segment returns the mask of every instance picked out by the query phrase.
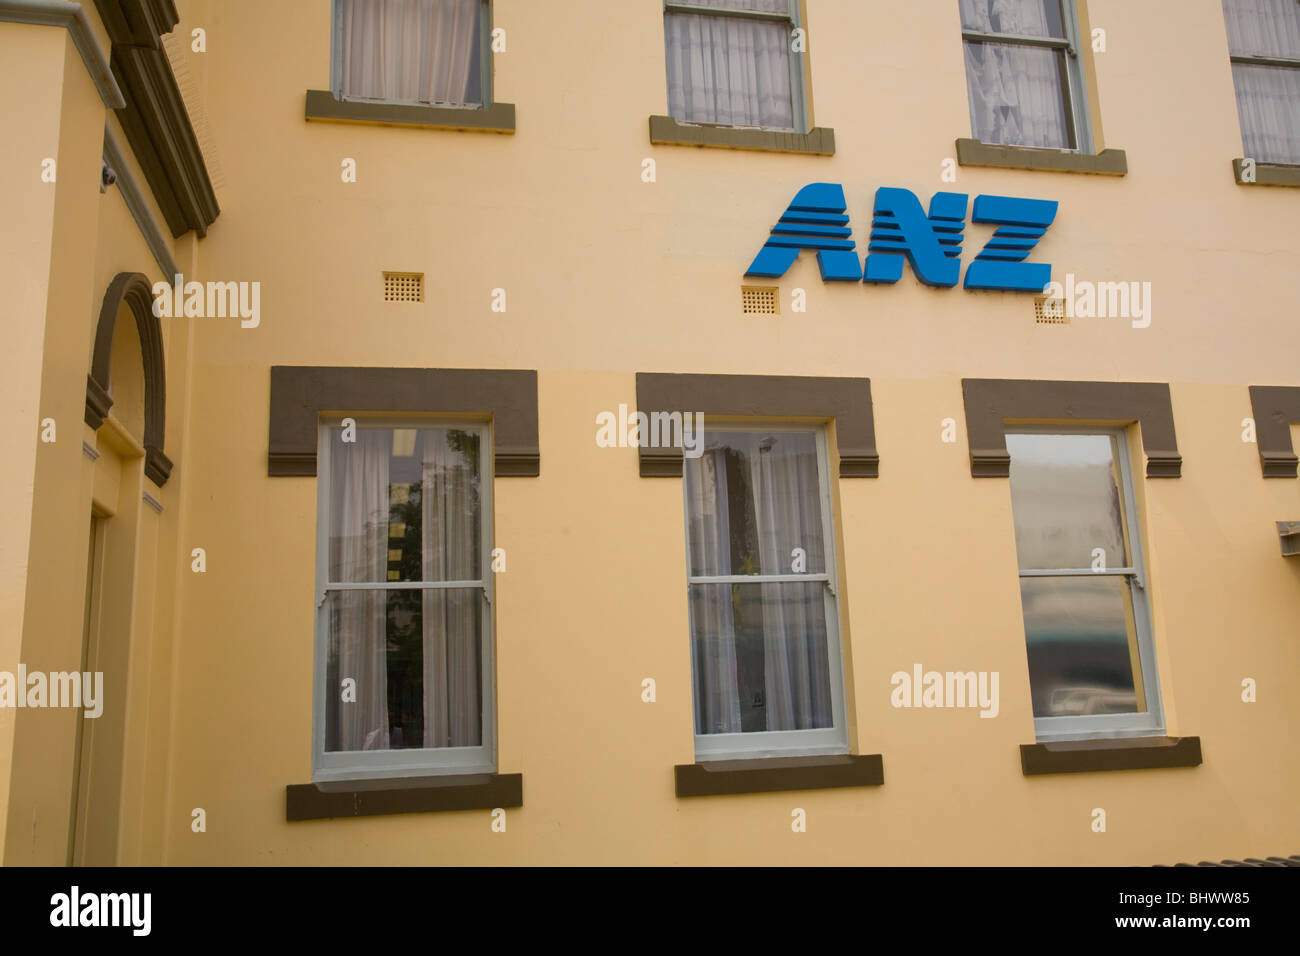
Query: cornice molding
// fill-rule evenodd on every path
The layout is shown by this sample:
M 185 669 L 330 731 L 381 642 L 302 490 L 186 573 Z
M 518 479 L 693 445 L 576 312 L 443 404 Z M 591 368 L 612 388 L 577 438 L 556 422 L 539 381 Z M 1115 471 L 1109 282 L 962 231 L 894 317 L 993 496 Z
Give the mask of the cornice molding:
M 494 426 L 494 477 L 532 477 L 540 475 L 536 370 L 271 366 L 268 448 L 268 476 L 316 476 L 320 413 L 413 412 L 490 415 Z
M 1010 477 L 1010 456 L 1004 441 L 1008 422 L 1071 422 L 1122 424 L 1138 423 L 1147 460 L 1145 473 L 1147 478 L 1179 478 L 1183 459 L 1178 452 L 1169 386 L 1165 383 L 1100 382 L 1032 380 L 962 379 L 962 385 L 972 477 Z
M 637 410 L 648 414 L 659 412 L 704 413 L 706 423 L 710 416 L 735 417 L 805 418 L 835 421 L 840 478 L 877 478 L 879 473 L 879 457 L 876 447 L 870 379 L 855 377 L 827 377 L 637 372 L 636 383 Z M 683 453 L 681 447 L 654 447 L 642 444 L 638 449 L 640 477 L 683 477 Z
M 220 211 L 204 160 L 183 99 L 159 36 L 172 30 L 179 19 L 172 0 L 94 0 L 112 41 L 111 68 L 126 104 L 118 113 L 128 140 L 174 237 L 178 238 L 193 229 L 201 238 Z
M 1291 424 L 1300 424 L 1300 386 L 1249 386 L 1249 392 L 1256 429 L 1256 438 L 1263 478 L 1296 478 L 1299 459 L 1293 446 L 1290 429 Z

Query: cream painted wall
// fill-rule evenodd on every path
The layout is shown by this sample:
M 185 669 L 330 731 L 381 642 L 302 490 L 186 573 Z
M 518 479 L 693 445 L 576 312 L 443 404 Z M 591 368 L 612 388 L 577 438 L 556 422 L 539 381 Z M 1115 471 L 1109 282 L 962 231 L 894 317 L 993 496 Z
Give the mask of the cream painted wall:
M 0 279 L 7 291 L 5 313 L 10 338 L 0 357 L 0 397 L 9 413 L 0 419 L 0 438 L 9 451 L 6 467 L 0 471 L 0 491 L 12 505 L 0 536 L 0 618 L 9 623 L 0 633 L 0 669 L 16 673 L 21 651 L 38 439 L 41 419 L 40 376 L 45 314 L 49 295 L 49 262 L 54 206 L 55 185 L 41 183 L 42 160 L 47 157 L 58 159 L 60 107 L 64 61 L 68 54 L 64 34 L 34 26 L 0 23 L 0 81 L 5 89 L 30 88 L 31 96 L 0 98 L 0 124 L 10 132 L 0 153 L 0 182 L 5 183 L 6 228 L 0 231 Z M 0 806 L 8 805 L 16 712 L 0 708 Z M 0 819 L 0 853 L 4 848 L 8 830 Z
M 1300 842 L 1293 797 L 1300 771 L 1287 737 L 1300 712 L 1285 683 L 1300 669 L 1294 633 L 1300 569 L 1279 557 L 1273 521 L 1300 516 L 1297 482 L 1262 480 L 1255 445 L 1240 442 L 1249 384 L 1296 384 L 1294 190 L 1236 187 L 1229 164 L 1242 150 L 1219 3 L 1090 1 L 1087 16 L 1109 36 L 1093 67 L 1107 146 L 1128 151 L 1125 178 L 960 167 L 956 185 L 940 182 L 941 163 L 970 132 L 956 3 L 808 2 L 817 123 L 836 128 L 834 158 L 650 146 L 646 117 L 667 111 L 659 5 L 495 0 L 509 52 L 495 56 L 497 99 L 517 104 L 518 133 L 504 136 L 304 122 L 303 94 L 329 84 L 329 16 L 286 5 L 228 3 L 201 13 L 209 38 L 205 92 L 226 176 L 223 215 L 198 249 L 207 276 L 262 282 L 262 326 L 250 331 L 229 320 L 195 320 L 185 544 L 208 548 L 209 572 L 182 576 L 165 859 L 172 863 L 741 863 L 1146 863 L 1276 853 Z M 510 556 L 496 604 L 499 769 L 524 774 L 525 807 L 509 811 L 507 835 L 491 834 L 486 811 L 286 824 L 283 786 L 310 780 L 315 482 L 265 476 L 269 366 L 276 364 L 538 368 L 542 476 L 495 482 L 497 542 Z M 673 797 L 672 766 L 693 759 L 680 482 L 638 478 L 634 451 L 595 447 L 594 414 L 635 400 L 636 370 L 871 376 L 882 476 L 838 483 L 856 751 L 885 755 L 885 787 L 682 800 Z M 1202 736 L 1206 762 L 1196 769 L 1023 778 L 1016 747 L 1034 740 L 1007 483 L 969 477 L 960 377 L 1170 381 L 1185 475 L 1140 483 L 1168 732 Z M 1035 257 L 1084 279 L 1152 281 L 1154 314 L 1148 330 L 1115 319 L 1036 327 L 1030 296 L 926 289 L 908 275 L 894 288 L 822 283 L 808 255 L 782 280 L 782 316 L 741 316 L 737 299 L 744 269 L 796 189 L 815 180 L 844 183 L 856 239 L 865 246 L 873 189 L 885 185 L 1059 199 L 1060 213 Z M 912 666 L 1000 671 L 1001 714 L 891 708 L 889 674 Z M 381 269 L 425 271 L 426 303 L 386 305 L 379 300 Z M 1259 703 L 1240 703 L 1241 678 L 1260 681 Z M 791 808 L 809 810 L 808 834 L 790 833 Z M 191 808 L 207 809 L 208 833 L 190 832 Z M 794 287 L 808 291 L 808 313 L 788 312 Z M 640 702 L 640 680 L 657 679 L 658 703 Z M 938 440 L 945 417 L 959 422 L 956 445 Z M 1108 833 L 1092 834 L 1090 811 L 1108 810 Z M 339 182 L 344 157 L 357 160 L 358 183 Z M 508 313 L 488 308 L 495 287 L 507 289 Z M 644 157 L 656 159 L 657 182 L 639 180 Z M 988 230 L 968 227 L 967 261 Z
M 106 431 L 97 434 L 83 423 L 87 376 L 102 296 L 118 272 L 144 272 L 153 281 L 161 276 L 119 189 L 129 174 L 144 188 L 149 214 L 162 221 L 136 160 L 129 155 L 116 187 L 98 191 L 106 123 L 124 149 L 130 149 L 117 119 L 109 115 L 66 29 L 0 22 L 0 64 L 15 94 L 1 106 L 7 136 L 0 154 L 6 226 L 0 233 L 0 266 L 12 311 L 8 344 L 3 359 L 7 459 L 0 486 L 13 503 L 0 547 L 7 627 L 0 638 L 0 670 L 65 671 L 80 670 L 87 547 L 92 498 L 110 500 L 121 548 L 111 573 L 139 585 L 107 594 L 102 612 L 120 622 L 127 643 L 118 672 L 128 688 L 104 705 L 127 729 L 114 760 L 125 769 L 120 826 L 125 834 L 120 862 L 159 862 L 162 831 L 155 824 L 167 782 L 161 760 L 167 748 L 171 621 L 175 592 L 169 572 L 174 565 L 179 508 L 160 516 L 140 502 L 144 489 L 168 506 L 179 493 L 181 467 L 166 489 L 155 488 L 142 474 L 141 450 L 119 444 L 121 459 Z M 0 710 L 0 823 L 11 837 L 2 843 L 5 863 L 61 864 L 66 860 L 78 715 L 70 710 Z M 170 392 L 167 451 L 176 464 L 181 460 L 189 337 L 163 327 Z M 139 375 L 139 345 L 130 319 L 127 334 L 115 343 L 113 369 L 119 408 L 139 440 L 142 382 L 123 379 L 124 370 Z M 57 159 L 57 182 L 41 183 L 41 160 L 46 155 Z M 39 443 L 39 420 L 55 418 L 57 442 Z M 86 9 L 93 36 L 107 49 L 105 32 L 92 5 Z M 102 452 L 98 464 L 82 454 L 83 441 Z M 192 243 L 182 241 L 172 249 L 192 253 Z M 166 548 L 162 563 L 153 549 Z
M 43 247 L 24 267 L 31 272 L 49 277 L 44 307 L 28 302 L 19 318 L 42 330 L 39 415 L 56 420 L 58 441 L 36 443 L 34 436 L 15 444 L 20 450 L 35 445 L 33 490 L 22 500 L 31 502 L 31 537 L 27 553 L 25 611 L 21 619 L 21 642 L 13 668 L 20 662 L 33 672 L 79 670 L 83 618 L 82 589 L 85 574 L 88 502 L 83 499 L 81 434 L 85 403 L 87 338 L 92 324 L 85 317 L 92 295 L 95 229 L 87 227 L 98 195 L 104 105 L 66 30 L 35 27 L 27 36 L 31 50 L 42 50 L 52 43 L 63 52 L 57 73 L 45 79 L 60 97 L 51 105 L 58 139 L 36 146 L 58 157 L 58 181 L 47 186 L 53 200 Z M 6 839 L 5 862 L 64 862 L 68 829 L 76 711 L 50 708 L 14 711 L 13 762 L 7 804 L 8 833 L 22 832 L 22 839 Z M 18 196 L 40 187 L 36 167 L 6 188 Z M 25 91 L 31 87 L 29 79 L 18 86 Z
M 180 6 L 183 32 L 205 27 L 209 52 L 189 55 L 223 165 L 222 213 L 206 239 L 175 244 L 187 277 L 262 282 L 262 325 L 244 330 L 232 319 L 163 319 L 169 393 L 167 452 L 178 465 L 165 488 L 124 480 L 138 530 L 123 747 L 121 863 L 1147 863 L 1290 852 L 1300 841 L 1294 802 L 1300 769 L 1288 736 L 1300 713 L 1289 687 L 1300 667 L 1294 624 L 1300 567 L 1279 557 L 1274 520 L 1300 519 L 1298 482 L 1261 479 L 1256 446 L 1239 440 L 1250 384 L 1298 384 L 1294 228 L 1300 191 L 1235 185 L 1228 162 L 1242 152 L 1220 8 L 1215 0 L 1088 1 L 1088 20 L 1109 38 L 1091 64 L 1106 146 L 1128 151 L 1125 178 L 960 167 L 956 184 L 940 182 L 941 163 L 969 131 L 957 3 L 807 2 L 817 123 L 836 129 L 834 158 L 649 145 L 646 117 L 666 111 L 661 15 L 655 1 L 494 0 L 509 52 L 495 56 L 496 96 L 519 110 L 514 136 L 306 123 L 304 92 L 329 86 L 329 4 L 194 1 Z M 495 482 L 495 530 L 510 570 L 499 578 L 496 623 L 499 769 L 524 774 L 525 803 L 495 835 L 486 811 L 286 824 L 283 787 L 310 780 L 315 482 L 265 476 L 271 364 L 538 368 L 542 475 Z M 885 787 L 677 800 L 671 767 L 693 760 L 680 481 L 638 478 L 635 451 L 595 446 L 595 413 L 634 402 L 637 370 L 870 376 L 882 476 L 838 482 L 837 515 L 855 752 L 884 754 Z M 1169 381 L 1184 477 L 1139 482 L 1168 732 L 1202 736 L 1206 763 L 1195 769 L 1023 778 L 1016 746 L 1034 740 L 1007 483 L 969 477 L 961 377 Z M 105 112 L 63 30 L 0 24 L 0 70 L 13 63 L 33 95 L 0 105 L 15 142 L 55 141 L 86 181 L 53 197 L 9 188 L 31 246 L 4 248 L 20 315 L 48 317 L 37 340 L 11 339 L 10 408 L 12 458 L 0 490 L 33 506 L 30 537 L 19 521 L 0 541 L 0 566 L 32 586 L 11 598 L 24 636 L 0 635 L 0 668 L 65 666 L 80 640 L 80 602 L 39 582 L 83 579 L 92 470 L 76 443 L 98 300 L 117 271 L 158 272 L 118 193 L 92 191 Z M 742 273 L 797 188 L 817 180 L 844 184 L 856 240 L 865 247 L 874 189 L 887 186 L 1059 199 L 1061 212 L 1034 257 L 1086 279 L 1151 281 L 1156 304 L 1150 329 L 1111 319 L 1036 327 L 1030 296 L 924 288 L 909 274 L 895 287 L 824 283 L 806 254 L 781 281 L 781 316 L 740 315 Z M 0 711 L 0 805 L 7 808 L 6 862 L 61 862 L 71 744 L 66 713 L 25 711 L 15 773 L 12 712 Z M 1002 712 L 989 721 L 968 710 L 894 710 L 888 676 L 917 662 L 938 670 L 999 670 Z M 384 304 L 379 294 L 382 269 L 426 272 L 424 304 Z M 59 414 L 62 451 L 33 447 L 35 405 Z M 5 183 L 30 173 L 30 155 L 0 150 Z M 1240 703 L 1242 677 L 1260 681 L 1259 703 Z M 790 833 L 791 808 L 808 810 L 808 833 Z M 1107 808 L 1108 833 L 1090 832 L 1091 808 Z M 207 573 L 189 571 L 192 547 L 207 549 Z M 657 679 L 657 703 L 640 702 L 641 678 Z M 793 288 L 807 290 L 808 312 L 789 313 Z M 358 161 L 358 183 L 339 181 L 344 157 Z M 989 231 L 968 226 L 967 262 Z M 955 445 L 938 440 L 946 417 L 959 423 Z M 141 487 L 163 502 L 161 516 L 139 503 Z M 489 311 L 496 287 L 507 290 L 509 311 Z M 639 179 L 645 157 L 657 161 L 657 182 Z M 196 807 L 207 811 L 207 833 L 189 829 Z

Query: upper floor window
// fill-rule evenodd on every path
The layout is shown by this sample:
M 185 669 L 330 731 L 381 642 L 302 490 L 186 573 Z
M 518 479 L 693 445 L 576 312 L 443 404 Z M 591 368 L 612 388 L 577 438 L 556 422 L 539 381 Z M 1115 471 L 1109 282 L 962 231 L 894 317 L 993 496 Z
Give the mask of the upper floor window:
M 1011 492 L 1035 730 L 1039 740 L 1161 734 L 1164 728 L 1155 661 L 1145 575 L 1126 438 L 1123 430 L 1038 428 L 1018 428 L 1006 434 Z
M 494 771 L 490 469 L 484 467 L 492 458 L 487 426 L 414 421 L 370 422 L 363 419 L 322 425 L 318 455 L 317 625 L 314 780 Z
M 335 0 L 333 28 L 333 92 L 337 99 L 445 107 L 480 108 L 491 104 L 490 10 L 488 0 Z
M 704 432 L 704 450 L 698 458 L 685 458 L 683 467 L 697 760 L 799 753 L 848 753 L 825 432 L 821 428 L 717 426 Z
M 803 43 L 799 15 L 799 0 L 666 0 L 664 10 L 669 112 L 680 123 L 758 128 L 808 133 L 804 91 Z
M 987 143 L 1092 152 L 1085 79 L 1080 58 L 1079 28 L 1074 0 L 959 0 L 973 137 Z
M 1300 2 L 1296 0 L 1222 0 L 1245 157 L 1267 163 L 1300 164 Z

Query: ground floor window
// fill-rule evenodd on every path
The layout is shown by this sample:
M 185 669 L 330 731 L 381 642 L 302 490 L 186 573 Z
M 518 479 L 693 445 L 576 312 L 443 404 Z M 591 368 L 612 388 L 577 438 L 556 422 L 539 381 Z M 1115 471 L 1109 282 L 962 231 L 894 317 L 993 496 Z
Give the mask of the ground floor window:
M 316 736 L 316 779 L 493 770 L 491 631 L 491 577 L 490 434 L 482 423 L 379 422 L 345 418 L 322 425 L 319 451 Z
M 847 753 L 847 740 L 826 439 L 821 427 L 718 426 L 706 430 L 702 453 L 683 462 L 697 759 L 717 759 L 787 753 Z
M 1124 430 L 1045 428 L 1007 431 L 1006 446 L 1010 456 L 1010 481 L 1033 710 L 1039 740 L 1163 733 L 1163 727 L 1146 584 L 1126 437 Z

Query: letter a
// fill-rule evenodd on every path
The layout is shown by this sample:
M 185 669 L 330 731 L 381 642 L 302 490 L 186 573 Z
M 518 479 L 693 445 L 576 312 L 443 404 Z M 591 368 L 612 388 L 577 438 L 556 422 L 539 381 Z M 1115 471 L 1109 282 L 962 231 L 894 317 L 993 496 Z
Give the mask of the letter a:
M 772 230 L 771 234 L 745 273 L 746 277 L 779 278 L 786 273 L 802 250 L 816 251 L 822 281 L 859 281 L 862 277 L 850 229 L 842 185 L 829 183 L 812 183 L 800 189 Z

